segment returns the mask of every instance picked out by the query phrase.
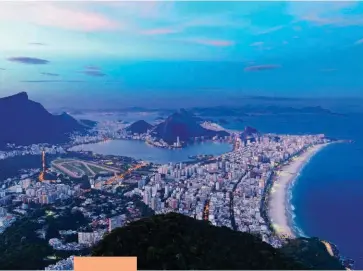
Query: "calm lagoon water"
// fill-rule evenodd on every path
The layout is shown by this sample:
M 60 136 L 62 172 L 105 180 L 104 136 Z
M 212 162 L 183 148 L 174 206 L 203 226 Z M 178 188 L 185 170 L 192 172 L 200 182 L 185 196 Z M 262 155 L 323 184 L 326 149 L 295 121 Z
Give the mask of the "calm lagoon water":
M 77 150 L 92 151 L 99 154 L 106 155 L 115 155 L 126 156 L 151 162 L 158 163 L 162 163 L 190 161 L 189 156 L 205 154 L 220 155 L 232 150 L 232 145 L 222 142 L 206 142 L 190 145 L 181 149 L 164 149 L 151 146 L 142 141 L 132 140 L 112 140 L 110 141 L 80 145 L 72 148 L 72 150 Z

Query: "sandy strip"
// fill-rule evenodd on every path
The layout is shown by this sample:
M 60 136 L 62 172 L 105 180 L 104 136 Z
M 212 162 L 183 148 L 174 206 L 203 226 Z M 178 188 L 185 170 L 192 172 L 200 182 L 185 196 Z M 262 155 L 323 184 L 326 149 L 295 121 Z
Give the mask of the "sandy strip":
M 289 184 L 291 182 L 296 178 L 300 171 L 303 167 L 309 160 L 313 156 L 320 150 L 329 144 L 322 144 L 311 147 L 301 155 L 299 157 L 295 158 L 287 165 L 281 168 L 274 180 L 274 183 L 271 189 L 269 200 L 268 213 L 272 225 L 278 235 L 288 237 L 295 237 L 293 232 L 289 225 L 289 221 L 290 217 L 286 210 L 286 204 L 288 204 L 286 201 Z

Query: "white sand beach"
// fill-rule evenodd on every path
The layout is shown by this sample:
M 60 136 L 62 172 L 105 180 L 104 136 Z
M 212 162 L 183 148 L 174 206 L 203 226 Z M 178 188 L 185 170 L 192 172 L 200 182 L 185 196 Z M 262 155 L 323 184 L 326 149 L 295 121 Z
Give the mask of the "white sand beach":
M 268 215 L 270 219 L 272 225 L 276 233 L 283 237 L 295 237 L 294 233 L 290 227 L 288 214 L 286 210 L 286 203 L 287 194 L 289 187 L 289 183 L 293 181 L 297 176 L 302 168 L 309 160 L 313 156 L 321 149 L 329 144 L 322 144 L 311 147 L 307 150 L 300 156 L 293 159 L 290 163 L 286 165 L 278 172 L 273 185 L 270 192 L 269 202 L 268 209 Z

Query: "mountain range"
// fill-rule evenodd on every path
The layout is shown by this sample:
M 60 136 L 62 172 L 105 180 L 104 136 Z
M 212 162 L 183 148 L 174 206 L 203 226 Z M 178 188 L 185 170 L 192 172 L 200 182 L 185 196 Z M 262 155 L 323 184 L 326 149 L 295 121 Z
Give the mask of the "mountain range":
M 39 143 L 61 143 L 67 141 L 70 133 L 77 131 L 85 131 L 87 128 L 65 112 L 59 115 L 53 115 L 50 113 L 39 103 L 29 100 L 28 96 L 26 92 L 22 92 L 11 96 L 0 98 L 0 148 L 5 147 L 7 143 L 12 143 L 18 145 L 27 145 Z
M 201 116 L 211 116 L 209 117 L 218 116 L 227 116 L 240 117 L 254 115 L 268 115 L 291 114 L 323 114 L 327 115 L 336 114 L 331 111 L 320 106 L 295 107 L 286 106 L 268 105 L 264 105 L 261 104 L 257 105 L 246 105 L 238 107 L 228 107 L 224 106 L 199 108 L 192 108 L 191 112 Z

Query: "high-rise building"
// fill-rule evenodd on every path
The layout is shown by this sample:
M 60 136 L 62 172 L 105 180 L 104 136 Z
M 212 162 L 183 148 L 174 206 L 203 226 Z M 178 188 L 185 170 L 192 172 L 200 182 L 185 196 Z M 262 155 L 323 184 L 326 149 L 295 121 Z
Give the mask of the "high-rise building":
M 125 216 L 121 215 L 113 217 L 112 217 L 108 219 L 109 226 L 108 229 L 110 233 L 113 229 L 120 227 L 122 227 L 125 223 Z
M 167 198 L 169 195 L 169 186 L 170 185 L 166 184 L 164 193 L 164 197 Z
M 151 196 L 149 191 L 146 190 L 144 191 L 143 200 L 146 205 L 149 205 L 150 196 Z
M 7 212 L 5 208 L 1 207 L 0 208 L 0 217 L 2 217 L 6 216 Z

